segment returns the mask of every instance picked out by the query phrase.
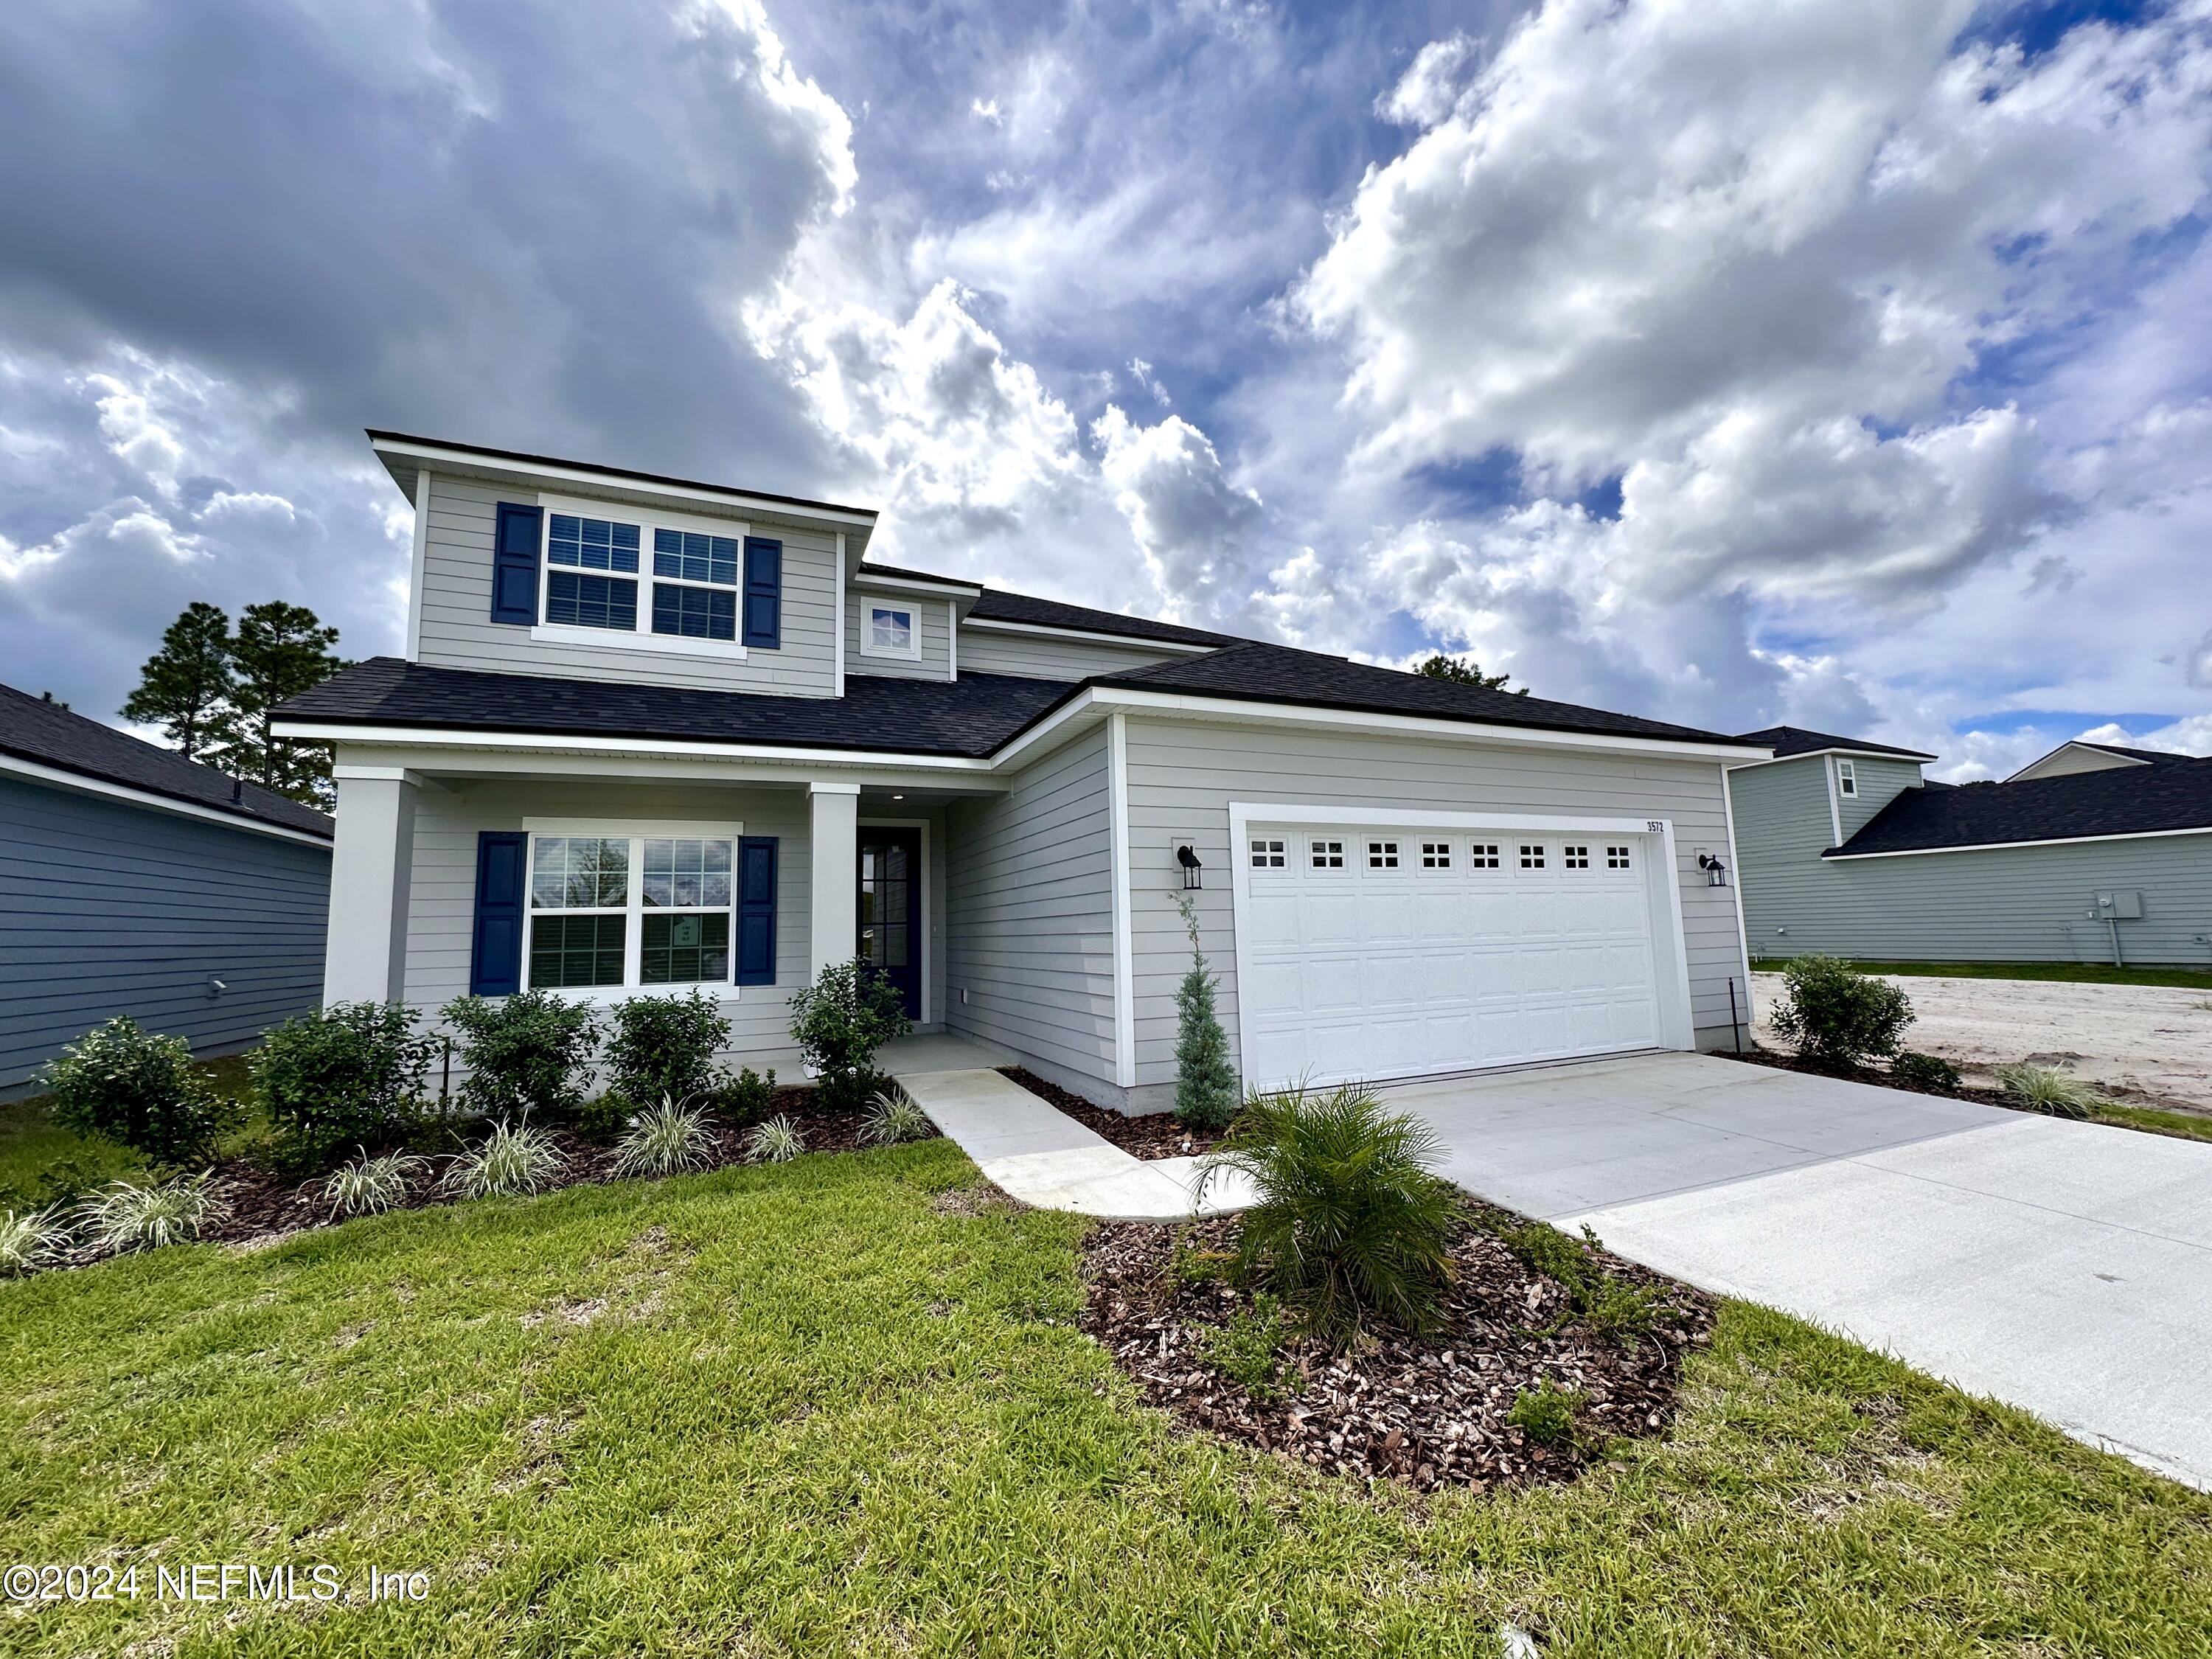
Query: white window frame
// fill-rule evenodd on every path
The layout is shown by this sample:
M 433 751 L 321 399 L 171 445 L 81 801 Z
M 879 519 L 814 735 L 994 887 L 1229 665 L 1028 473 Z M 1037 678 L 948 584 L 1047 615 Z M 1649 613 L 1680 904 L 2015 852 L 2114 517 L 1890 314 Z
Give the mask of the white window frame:
M 1287 841 L 1282 838 L 1255 837 L 1249 840 L 1249 851 L 1252 867 L 1257 869 L 1286 869 L 1288 866 Z
M 1470 842 L 1468 851 L 1468 866 L 1470 869 L 1503 869 L 1503 843 L 1476 841 Z
M 1585 843 L 1563 843 L 1561 848 L 1561 866 L 1566 869 L 1587 869 L 1590 867 L 1590 846 Z
M 859 606 L 859 652 L 862 656 L 918 662 L 922 659 L 922 611 L 915 602 L 899 600 L 879 600 L 863 595 Z M 902 650 L 875 644 L 872 635 L 874 614 L 877 611 L 902 614 L 907 618 L 909 646 Z
M 742 822 L 721 823 L 525 817 L 521 825 L 526 838 L 523 895 L 524 926 L 519 978 L 523 989 L 529 989 L 531 949 L 539 912 L 533 902 L 537 850 L 540 838 L 565 837 L 626 840 L 630 843 L 625 906 L 623 981 L 620 986 L 544 988 L 550 994 L 571 1000 L 605 1005 L 641 996 L 683 997 L 697 989 L 720 1001 L 738 1001 L 742 994 L 737 983 L 738 934 L 736 904 Z M 646 985 L 640 982 L 644 924 L 642 841 L 664 838 L 729 842 L 732 854 L 732 893 L 728 981 Z M 543 915 L 615 914 L 613 906 L 594 910 L 545 910 Z
M 1431 842 L 1425 841 L 1421 843 L 1421 868 L 1448 870 L 1453 868 L 1453 848 L 1450 841 Z
M 1378 840 L 1367 842 L 1367 868 L 1373 870 L 1394 870 L 1401 867 L 1400 842 L 1395 840 Z
M 1836 763 L 1839 796 L 1844 799 L 1856 799 L 1858 793 L 1854 761 L 1839 757 Z
M 1615 871 L 1632 870 L 1633 866 L 1630 844 L 1613 843 L 1605 846 L 1606 868 Z
M 1544 870 L 1547 868 L 1547 843 L 1543 842 L 1531 843 L 1516 842 L 1518 853 L 1518 867 L 1524 870 Z
M 1309 841 L 1309 869 L 1347 869 L 1343 842 L 1340 839 L 1326 838 L 1313 838 Z
M 749 656 L 743 643 L 744 586 L 744 543 L 752 531 L 750 523 L 635 507 L 623 504 L 541 494 L 537 498 L 541 513 L 538 617 L 547 617 L 551 575 L 556 571 L 633 580 L 639 586 L 634 629 L 604 629 L 541 621 L 531 629 L 533 641 L 592 645 L 741 662 Z M 636 526 L 640 532 L 638 573 L 595 571 L 552 564 L 550 555 L 551 520 L 556 513 Z M 653 633 L 652 627 L 652 586 L 656 581 L 735 594 L 738 638 L 729 641 Z M 653 573 L 653 532 L 662 528 L 736 539 L 739 545 L 738 580 L 733 589 L 673 578 L 656 578 Z

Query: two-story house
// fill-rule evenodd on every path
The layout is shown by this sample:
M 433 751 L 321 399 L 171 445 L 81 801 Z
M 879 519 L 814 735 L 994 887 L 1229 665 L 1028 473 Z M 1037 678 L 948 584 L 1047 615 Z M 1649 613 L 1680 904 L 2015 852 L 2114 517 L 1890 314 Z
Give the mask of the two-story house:
M 1747 929 L 1753 953 L 1762 959 L 1819 952 L 1872 961 L 2069 962 L 2212 964 L 2212 759 L 2073 741 L 2002 781 L 1954 787 L 1922 777 L 1934 755 L 1786 726 L 1743 734 L 1772 752 L 1729 770 Z
M 829 963 L 863 957 L 898 985 L 921 1028 L 973 1035 L 1072 1090 L 1127 1110 L 1162 1108 L 1173 1094 L 1176 987 L 1191 957 L 1176 901 L 1190 891 L 1242 1073 L 1252 1083 L 1416 1077 L 1613 1052 L 1731 1042 L 1730 988 L 1747 1012 L 1723 767 L 1765 746 L 1658 721 L 1502 693 L 872 562 L 872 510 L 379 431 L 372 447 L 416 512 L 406 656 L 367 660 L 284 708 L 279 732 L 335 744 L 339 799 L 326 998 L 398 998 L 431 1010 L 457 994 L 541 987 L 592 1000 L 707 986 L 734 1021 L 736 1056 L 788 1064 L 787 996 Z

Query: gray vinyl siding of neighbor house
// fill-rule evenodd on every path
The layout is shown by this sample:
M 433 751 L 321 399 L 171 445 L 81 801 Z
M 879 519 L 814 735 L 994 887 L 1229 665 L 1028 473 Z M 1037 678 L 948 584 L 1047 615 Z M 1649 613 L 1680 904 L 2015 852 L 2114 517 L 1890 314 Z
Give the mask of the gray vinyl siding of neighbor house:
M 536 493 L 434 474 L 424 540 L 417 660 L 426 664 L 471 669 L 798 696 L 833 696 L 836 689 L 836 620 L 840 580 L 834 537 L 788 526 L 757 526 L 754 532 L 782 543 L 780 647 L 750 647 L 744 659 L 721 659 L 633 647 L 533 639 L 531 627 L 490 621 L 496 511 L 501 501 L 534 505 Z M 605 510 L 611 519 L 651 522 L 652 511 L 610 501 Z M 641 559 L 639 605 L 649 606 L 652 557 L 648 536 Z
M 2123 956 L 2132 963 L 2212 965 L 2212 950 L 2196 938 L 2212 934 L 2212 833 L 1838 860 L 1820 857 L 1831 841 L 1821 756 L 1738 769 L 1731 774 L 1747 926 L 1752 952 L 1765 958 L 1818 953 L 1875 960 L 2109 963 L 2112 943 L 2106 925 L 2091 914 L 2095 891 L 2117 888 L 2142 893 L 2143 917 L 2118 923 Z M 1843 802 L 1846 838 L 1895 796 L 1899 779 L 1917 782 L 1917 766 L 1861 759 L 1859 803 Z
M 1188 656 L 1191 653 L 1158 651 L 1133 641 L 1126 645 L 979 629 L 971 625 L 962 629 L 959 644 L 960 667 L 964 671 L 1034 678 L 1076 681 L 1094 676 L 1125 672 Z
M 1190 963 L 1190 947 L 1174 902 L 1183 889 L 1173 848 L 1188 841 L 1205 866 L 1204 889 L 1195 894 L 1202 946 L 1221 981 L 1217 1006 L 1234 1050 L 1238 1037 L 1229 805 L 1233 801 L 1452 812 L 1608 815 L 1673 821 L 1692 1012 L 1699 1046 L 1714 1048 L 1731 1041 L 1729 981 L 1748 1008 L 1734 888 L 1711 888 L 1694 861 L 1700 848 L 1726 859 L 1729 838 L 1718 763 L 1591 752 L 1557 753 L 1430 740 L 1129 718 L 1127 731 L 1136 1087 L 1130 1103 L 1143 1111 L 1164 1106 L 1175 1082 L 1176 989 Z
M 0 781 L 0 1097 L 29 1092 L 31 1073 L 69 1042 L 112 1017 L 127 1013 L 148 1029 L 183 1037 L 202 1054 L 244 1047 L 269 1025 L 316 1007 L 321 988 L 331 865 L 330 849 L 79 793 L 11 779 Z M 224 982 L 220 995 L 210 994 L 210 978 Z
M 1115 1007 L 1109 778 L 1106 728 L 1102 725 L 1018 772 L 1005 796 L 954 802 L 947 810 L 948 915 L 946 1024 L 951 1028 L 1013 1049 L 1042 1075 L 1094 1097 L 1114 1076 Z
M 943 600 L 876 594 L 855 589 L 848 595 L 846 632 L 846 673 L 945 681 L 952 677 L 950 647 L 953 619 L 951 604 Z M 913 611 L 921 644 L 920 660 L 865 654 L 861 649 L 862 632 L 870 604 L 894 605 Z M 964 654 L 965 637 L 961 641 Z

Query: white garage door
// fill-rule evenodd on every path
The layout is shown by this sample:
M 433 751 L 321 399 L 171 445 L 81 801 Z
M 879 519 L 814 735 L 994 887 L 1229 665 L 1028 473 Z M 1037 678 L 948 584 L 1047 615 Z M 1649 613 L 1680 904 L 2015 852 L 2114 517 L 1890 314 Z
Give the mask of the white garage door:
M 1252 824 L 1241 837 L 1241 1011 L 1246 1077 L 1258 1085 L 1400 1078 L 1655 1047 L 1662 1042 L 1658 964 L 1646 862 L 1655 839 L 1641 836 Z

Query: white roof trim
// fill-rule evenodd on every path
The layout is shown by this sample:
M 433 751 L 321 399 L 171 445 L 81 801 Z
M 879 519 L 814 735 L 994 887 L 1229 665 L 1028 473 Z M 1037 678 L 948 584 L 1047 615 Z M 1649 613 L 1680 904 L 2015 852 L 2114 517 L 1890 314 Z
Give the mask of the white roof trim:
M 2105 835 L 2053 837 L 2033 840 L 1887 850 L 1853 854 L 1828 850 L 1821 857 L 1837 861 L 1888 858 L 2163 838 L 2197 835 L 2212 835 L 2212 824 L 2197 827 L 2157 831 L 2126 832 Z
M 33 781 L 240 830 L 294 842 L 327 850 L 332 846 L 331 838 L 111 781 L 90 776 L 11 755 L 0 754 L 0 773 L 15 775 Z
M 274 734 L 294 738 L 387 748 L 582 754 L 595 753 L 755 761 L 795 767 L 890 767 L 908 773 L 921 770 L 958 772 L 990 771 L 994 762 L 987 758 L 920 755 L 914 753 L 641 738 L 616 734 L 568 734 L 457 727 L 392 726 L 281 720 L 271 724 Z
M 1930 755 L 1838 746 L 1796 752 L 1786 756 L 1770 754 L 1766 758 L 1748 760 L 1729 766 L 1729 770 L 1826 757 L 1833 757 L 1907 763 L 1923 765 L 1934 763 L 1940 757 Z
M 1068 640 L 1139 650 L 1155 649 L 1172 653 L 1202 655 L 1224 647 L 1184 641 L 1158 640 L 1107 631 L 970 617 L 962 625 L 975 630 Z
M 2117 766 L 2130 765 L 2147 766 L 2153 763 L 2138 757 L 2121 753 L 2111 747 L 2081 739 L 2069 739 L 2020 769 L 2005 779 L 2007 782 L 2027 779 L 2040 766 L 2074 748 L 2085 748 Z
M 945 599 L 977 599 L 982 591 L 980 586 L 951 582 L 928 581 L 908 578 L 887 576 L 855 570 L 849 585 L 857 587 L 883 590 Z

